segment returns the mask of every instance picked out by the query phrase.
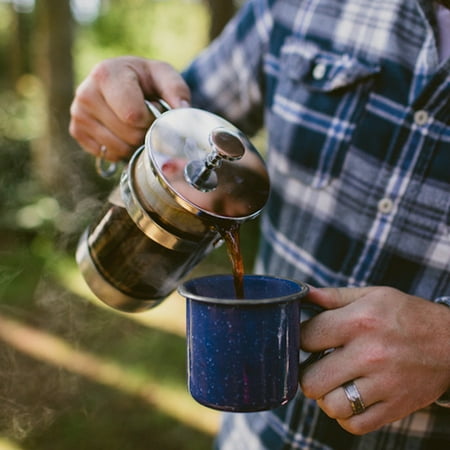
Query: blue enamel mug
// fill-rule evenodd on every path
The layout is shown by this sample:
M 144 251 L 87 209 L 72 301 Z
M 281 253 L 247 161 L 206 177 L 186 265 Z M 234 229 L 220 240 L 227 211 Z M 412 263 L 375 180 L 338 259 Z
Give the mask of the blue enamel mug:
M 308 287 L 302 283 L 270 276 L 248 275 L 244 277 L 244 299 L 236 299 L 233 275 L 213 275 L 190 280 L 179 287 L 179 293 L 186 298 L 188 379 L 188 388 L 193 398 L 205 406 L 222 411 L 243 412 L 267 410 L 281 406 L 293 398 L 297 391 L 300 366 L 300 309 L 309 308 L 316 314 L 318 308 L 310 304 L 301 305 L 300 300 L 308 293 Z M 303 365 L 320 356 L 313 354 Z

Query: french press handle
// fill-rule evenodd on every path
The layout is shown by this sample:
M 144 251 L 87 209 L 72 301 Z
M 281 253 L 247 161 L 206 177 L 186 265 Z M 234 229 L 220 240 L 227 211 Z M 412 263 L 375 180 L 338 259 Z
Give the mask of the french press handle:
M 96 157 L 95 165 L 97 173 L 103 178 L 107 179 L 112 177 L 117 171 L 118 165 L 116 162 L 110 162 L 104 159 L 104 155 L 106 152 L 106 146 L 102 145 L 100 151 L 100 155 Z M 162 99 L 159 99 L 152 102 L 147 100 L 143 100 L 145 104 L 149 110 L 153 115 L 155 119 L 159 118 L 163 113 L 171 109 L 170 105 Z M 158 108 L 156 104 L 160 106 Z

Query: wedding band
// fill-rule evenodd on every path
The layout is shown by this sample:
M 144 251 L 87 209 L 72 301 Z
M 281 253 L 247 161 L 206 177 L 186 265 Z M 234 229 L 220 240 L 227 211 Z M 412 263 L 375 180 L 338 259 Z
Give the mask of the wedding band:
M 366 409 L 364 402 L 358 389 L 355 383 L 352 381 L 342 385 L 346 396 L 349 401 L 354 415 L 362 414 Z

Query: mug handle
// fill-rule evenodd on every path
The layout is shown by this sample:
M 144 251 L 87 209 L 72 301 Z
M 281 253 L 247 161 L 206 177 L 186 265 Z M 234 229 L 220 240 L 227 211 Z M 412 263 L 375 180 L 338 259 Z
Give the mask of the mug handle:
M 101 177 L 106 179 L 111 177 L 117 172 L 118 164 L 115 162 L 109 162 L 104 159 L 102 153 L 96 157 L 95 163 L 96 171 Z M 159 118 L 163 113 L 171 109 L 170 105 L 162 99 L 159 99 L 154 101 L 144 100 L 145 104 L 149 110 L 153 115 L 155 119 Z
M 325 350 L 318 352 L 310 353 L 304 360 L 299 362 L 300 373 L 308 367 L 308 366 L 322 358 L 322 357 L 331 350 Z M 306 302 L 300 304 L 301 311 L 306 310 L 313 313 L 312 316 L 316 315 L 325 310 L 325 309 L 315 304 Z M 300 354 L 307 353 L 300 350 Z

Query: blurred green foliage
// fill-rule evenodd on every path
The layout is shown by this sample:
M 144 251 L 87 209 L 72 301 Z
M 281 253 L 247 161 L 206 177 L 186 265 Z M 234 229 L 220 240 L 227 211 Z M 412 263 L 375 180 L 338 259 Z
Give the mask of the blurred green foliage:
M 70 238 L 67 230 L 76 237 L 81 232 L 79 210 L 65 211 L 51 195 L 43 191 L 33 176 L 31 149 L 33 140 L 40 137 L 46 112 L 41 80 L 33 73 L 34 11 L 18 14 L 7 2 L 0 2 L 0 316 L 13 317 L 27 325 L 59 337 L 76 348 L 81 346 L 93 354 L 103 354 L 117 361 L 135 376 L 145 373 L 162 379 L 187 395 L 185 385 L 185 352 L 183 339 L 142 326 L 97 307 L 67 290 L 53 268 L 65 264 L 69 270 L 76 270 L 73 252 L 74 240 L 66 247 L 59 244 Z M 135 398 L 23 354 L 0 341 L 0 449 L 13 448 L 40 450 L 81 449 L 174 449 L 198 450 L 209 448 L 212 437 L 181 423 L 165 413 Z M 76 83 L 80 82 L 94 65 L 102 59 L 123 54 L 132 54 L 166 60 L 181 69 L 207 42 L 209 13 L 201 2 L 178 0 L 111 0 L 103 3 L 98 17 L 93 22 L 76 24 L 74 46 L 72 50 Z M 112 188 L 114 181 L 99 191 L 97 202 Z M 23 40 L 17 45 L 19 21 Z M 84 208 L 83 203 L 90 200 L 80 198 L 80 210 Z M 13 53 L 16 48 L 24 50 L 22 55 Z
M 75 237 L 81 232 L 80 211 L 90 210 L 94 213 L 116 181 L 102 187 L 96 199 L 80 199 L 79 209 L 65 211 L 49 193 L 43 192 L 33 176 L 31 144 L 40 135 L 45 114 L 42 81 L 32 72 L 33 38 L 34 15 L 32 11 L 19 15 L 25 42 L 20 42 L 25 58 L 18 70 L 12 49 L 17 43 L 17 17 L 9 4 L 0 1 L 0 317 L 11 317 L 32 328 L 57 337 L 72 347 L 98 357 L 115 361 L 133 376 L 148 375 L 187 397 L 185 382 L 185 342 L 180 336 L 137 323 L 129 318 L 99 308 L 67 286 L 61 274 L 76 272 L 73 250 Z M 23 353 L 0 340 L 0 449 L 45 450 L 140 450 L 203 450 L 211 447 L 213 437 L 134 397 Z M 192 0 L 104 0 L 98 16 L 93 22 L 76 23 L 73 53 L 76 84 L 80 82 L 99 60 L 123 54 L 134 54 L 167 61 L 180 70 L 207 44 L 209 27 L 208 13 L 204 2 Z M 230 271 L 230 267 L 224 247 L 211 254 L 193 274 Z M 244 225 L 242 242 L 246 266 L 251 270 L 258 234 L 257 221 Z M 59 245 L 67 240 L 71 241 L 69 246 Z
M 203 2 L 190 0 L 152 0 L 116 0 L 108 3 L 109 6 L 102 9 L 97 20 L 91 24 L 78 26 L 76 42 L 74 54 L 76 61 L 77 78 L 83 77 L 92 66 L 102 59 L 119 55 L 130 54 L 167 61 L 180 70 L 208 43 L 208 35 L 209 19 L 208 12 Z
M 39 186 L 34 180 L 30 154 L 30 143 L 41 136 L 46 115 L 44 97 L 41 80 L 32 73 L 33 61 L 20 62 L 21 67 L 13 67 L 19 61 L 33 54 L 33 28 L 34 12 L 18 13 L 8 3 L 0 2 L 0 218 L 0 226 L 11 228 L 36 228 L 48 221 L 39 219 L 45 212 L 39 212 L 39 206 L 48 194 L 41 192 Z M 125 54 L 137 55 L 164 60 L 181 70 L 208 42 L 209 14 L 203 2 L 192 0 L 112 0 L 103 2 L 95 21 L 84 23 L 75 23 L 73 56 L 76 84 L 80 83 L 94 65 L 103 59 Z M 17 46 L 15 40 L 19 37 L 30 38 L 19 47 L 23 52 L 22 58 L 12 56 L 11 50 Z M 107 186 L 99 180 L 99 185 L 108 190 Z M 61 224 L 61 217 L 54 216 Z M 22 31 L 18 36 L 19 23 Z

